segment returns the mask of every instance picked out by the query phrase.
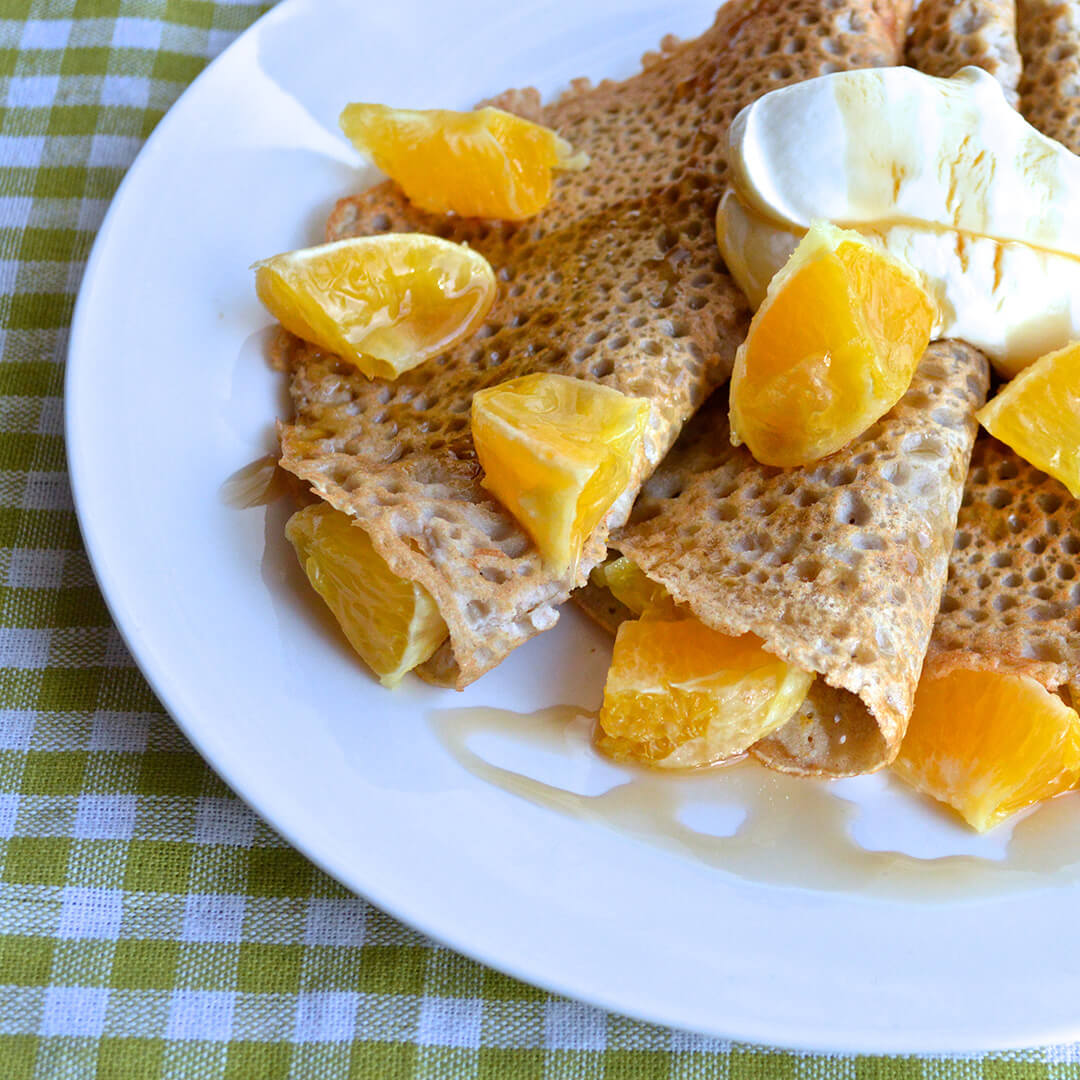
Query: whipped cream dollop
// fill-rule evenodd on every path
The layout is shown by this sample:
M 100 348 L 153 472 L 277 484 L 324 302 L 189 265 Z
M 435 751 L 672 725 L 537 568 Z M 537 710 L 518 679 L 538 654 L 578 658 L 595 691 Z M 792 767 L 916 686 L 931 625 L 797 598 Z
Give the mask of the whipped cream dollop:
M 941 313 L 935 336 L 960 337 L 986 352 L 1003 372 L 1011 375 L 1042 354 L 1080 337 L 1080 157 L 1037 131 L 1009 106 L 997 81 L 979 68 L 966 68 L 949 80 L 931 77 L 906 67 L 839 72 L 773 91 L 741 111 L 731 127 L 729 155 L 733 188 L 722 198 L 717 218 L 718 240 L 730 271 L 756 307 L 774 273 L 782 266 L 812 222 L 821 219 L 856 230 L 919 270 Z

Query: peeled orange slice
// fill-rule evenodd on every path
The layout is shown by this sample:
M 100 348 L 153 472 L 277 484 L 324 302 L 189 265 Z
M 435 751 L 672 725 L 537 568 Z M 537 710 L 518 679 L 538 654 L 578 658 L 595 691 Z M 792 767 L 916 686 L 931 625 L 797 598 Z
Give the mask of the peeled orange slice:
M 1074 497 L 1080 498 L 1080 343 L 1072 343 L 1064 348 L 1043 356 L 1021 372 L 976 414 L 981 424 L 994 436 L 1008 445 L 1026 460 L 1063 483 Z
M 645 618 L 622 623 L 618 630 L 595 738 L 597 747 L 613 758 L 667 768 L 684 768 L 709 765 L 739 754 L 786 722 L 803 703 L 814 677 L 764 651 L 761 640 L 751 634 L 732 638 L 709 629 L 695 619 L 666 620 Z
M 804 466 L 844 447 L 890 409 L 903 395 L 928 344 L 937 309 L 914 272 L 896 258 L 881 251 L 857 233 L 818 223 L 802 239 L 788 263 L 771 281 L 766 298 L 752 320 L 747 339 L 737 353 L 731 384 L 730 403 L 733 441 L 745 443 L 758 461 L 775 466 Z
M 556 574 L 575 569 L 584 542 L 629 483 L 649 415 L 649 402 L 596 383 L 551 373 L 538 373 L 513 379 L 474 394 L 472 406 L 472 431 L 476 452 L 485 474 L 483 484 L 500 500 L 535 541 L 546 563 Z
M 1073 787 L 1080 778 L 1080 715 L 1029 676 L 960 669 L 938 677 L 924 678 L 918 688 L 909 727 L 893 768 L 901 778 L 924 793 L 955 808 L 973 828 L 983 832 L 1019 810 Z
M 287 330 L 352 363 L 370 377 L 393 378 L 443 351 L 475 331 L 488 313 L 497 293 L 493 270 L 482 255 L 465 246 L 419 233 L 353 238 L 278 255 L 255 264 L 257 296 Z
M 367 533 L 348 515 L 320 502 L 294 513 L 286 525 L 286 536 L 293 545 L 310 582 L 330 608 L 353 648 L 388 688 L 398 684 L 407 672 L 428 659 L 448 636 L 448 630 L 431 595 L 421 586 L 395 575 L 375 549 Z
M 593 584 L 609 590 L 614 597 L 637 615 L 673 619 L 680 617 L 677 607 L 664 586 L 652 580 L 631 560 L 623 556 L 595 568 L 590 575 Z
M 353 144 L 401 187 L 413 205 L 430 212 L 512 220 L 526 219 L 543 209 L 551 198 L 553 169 L 584 169 L 588 156 L 577 152 L 552 130 L 490 106 L 470 112 L 396 109 L 382 105 L 357 103 L 348 105 L 340 116 L 340 125 Z

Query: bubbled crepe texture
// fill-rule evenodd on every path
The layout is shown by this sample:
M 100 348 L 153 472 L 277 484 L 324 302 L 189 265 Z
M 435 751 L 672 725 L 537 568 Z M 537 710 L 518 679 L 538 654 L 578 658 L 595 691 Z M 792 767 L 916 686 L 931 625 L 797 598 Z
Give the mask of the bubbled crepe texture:
M 1075 153 L 1080 153 L 1080 4 L 1075 0 L 1020 0 L 1018 7 L 1018 35 L 1023 64 L 1023 73 L 1020 81 L 1021 111 L 1027 120 L 1045 134 L 1060 141 Z
M 732 0 L 702 37 L 647 57 L 643 73 L 622 83 L 581 84 L 549 107 L 528 91 L 508 95 L 499 102 L 553 127 L 593 159 L 587 171 L 561 175 L 550 207 L 520 227 L 434 216 L 414 210 L 391 182 L 339 203 L 329 222 L 329 238 L 419 229 L 469 243 L 490 259 L 500 282 L 499 296 L 482 331 L 447 354 L 391 382 L 368 381 L 333 357 L 292 339 L 284 350 L 296 418 L 281 429 L 282 464 L 332 505 L 354 516 L 395 573 L 420 583 L 433 595 L 450 630 L 449 641 L 419 672 L 432 681 L 464 687 L 534 634 L 553 625 L 571 589 L 604 557 L 608 527 L 624 521 L 639 484 L 673 444 L 686 420 L 727 376 L 748 321 L 744 301 L 720 263 L 712 220 L 724 168 L 720 152 L 731 120 L 742 106 L 777 86 L 842 69 L 900 62 L 908 6 L 883 0 Z M 514 518 L 484 490 L 467 422 L 473 392 L 532 371 L 550 371 L 595 380 L 652 402 L 646 452 L 627 491 L 586 544 L 577 577 L 551 575 Z
M 965 66 L 976 65 L 990 73 L 1001 84 L 1010 105 L 1017 106 L 1021 62 L 1016 36 L 1016 0 L 923 0 L 912 14 L 906 62 L 927 74 L 948 78 Z
M 843 775 L 871 771 L 893 760 L 903 736 L 945 582 L 961 493 L 976 432 L 975 411 L 985 399 L 989 375 L 985 358 L 963 343 L 941 342 L 929 347 L 905 396 L 889 413 L 848 446 L 811 467 L 780 469 L 757 463 L 745 448 L 730 446 L 725 394 L 718 394 L 692 422 L 671 454 L 646 484 L 628 525 L 614 534 L 611 542 L 705 624 L 725 634 L 756 633 L 770 652 L 818 677 L 803 708 L 781 731 L 757 744 L 753 751 L 768 764 L 787 771 Z
M 949 582 L 935 628 L 927 663 L 927 673 L 942 674 L 957 668 L 998 671 L 1031 676 L 1052 692 L 1066 688 L 1069 703 L 1080 707 L 1080 504 L 1062 484 L 1036 469 L 994 438 L 981 437 L 975 449 L 958 522 Z

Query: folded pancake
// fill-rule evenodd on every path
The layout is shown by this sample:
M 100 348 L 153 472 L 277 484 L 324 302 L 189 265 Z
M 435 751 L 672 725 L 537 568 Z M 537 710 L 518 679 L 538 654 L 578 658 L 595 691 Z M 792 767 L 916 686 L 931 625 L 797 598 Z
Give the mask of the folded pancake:
M 983 435 L 976 446 L 959 516 L 948 583 L 926 661 L 927 674 L 941 675 L 960 668 L 1029 676 L 1076 707 L 1080 704 L 1080 504 L 1062 484 L 1036 469 L 999 441 Z
M 1080 4 L 1075 0 L 1018 0 L 1017 31 L 1024 71 L 1020 82 L 1021 111 L 1027 120 L 1045 134 L 1061 142 L 1075 153 L 1080 153 Z
M 975 65 L 989 72 L 1003 87 L 1007 99 L 1015 108 L 1018 102 L 1018 85 L 1021 73 L 1021 60 L 1016 37 L 1016 0 L 923 0 L 912 14 L 906 61 L 926 74 L 949 78 L 965 66 Z
M 629 524 L 613 534 L 611 543 L 706 625 L 727 635 L 756 634 L 770 653 L 818 676 L 802 709 L 787 725 L 752 749 L 766 764 L 784 771 L 838 776 L 872 771 L 892 761 L 902 739 L 944 586 L 957 513 L 976 430 L 974 414 L 985 398 L 989 378 L 985 358 L 963 343 L 939 342 L 930 346 L 904 399 L 861 437 L 813 467 L 778 469 L 758 464 L 744 447 L 730 446 L 724 392 L 718 393 L 690 424 L 672 453 L 645 485 Z
M 500 661 L 510 650 L 556 622 L 558 606 L 604 556 L 608 528 L 624 521 L 641 482 L 672 445 L 686 420 L 727 376 L 749 318 L 743 300 L 719 261 L 713 222 L 724 164 L 719 155 L 732 117 L 745 103 L 777 86 L 843 68 L 898 63 L 909 10 L 904 0 L 855 0 L 839 6 L 828 0 L 732 0 L 702 37 L 686 44 L 664 41 L 662 54 L 647 56 L 643 73 L 622 83 L 580 84 L 555 104 L 540 108 L 535 93 L 517 92 L 498 101 L 552 127 L 592 159 L 584 173 L 562 173 L 550 207 L 519 226 L 428 215 L 413 209 L 391 182 L 341 202 L 330 218 L 328 238 L 420 229 L 472 245 L 488 257 L 502 284 L 490 317 L 475 338 L 392 382 L 368 381 L 333 357 L 295 340 L 284 343 L 281 356 L 290 374 L 295 420 L 281 429 L 282 464 L 333 506 L 354 516 L 394 573 L 425 586 L 449 627 L 448 641 L 418 672 L 433 682 L 463 687 Z M 610 513 L 586 543 L 576 576 L 547 573 L 533 544 L 510 514 L 483 489 L 467 420 L 473 392 L 535 370 L 593 379 L 652 403 L 644 460 Z

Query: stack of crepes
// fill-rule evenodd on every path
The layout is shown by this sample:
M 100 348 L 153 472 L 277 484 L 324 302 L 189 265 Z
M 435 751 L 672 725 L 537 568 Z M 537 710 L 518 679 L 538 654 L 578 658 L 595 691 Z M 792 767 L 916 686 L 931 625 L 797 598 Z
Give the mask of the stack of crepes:
M 281 428 L 282 465 L 363 528 L 392 572 L 427 589 L 450 630 L 447 642 L 417 671 L 431 682 L 464 687 L 533 635 L 555 625 L 559 606 L 605 557 L 609 529 L 624 523 L 642 482 L 665 455 L 692 414 L 730 373 L 735 352 L 746 332 L 749 311 L 719 259 L 713 221 L 724 165 L 722 149 L 731 120 L 742 106 L 775 87 L 846 68 L 897 64 L 902 57 L 908 5 L 880 0 L 732 0 L 705 34 L 688 44 L 665 40 L 660 54 L 646 56 L 643 73 L 622 83 L 578 84 L 558 102 L 541 108 L 536 92 L 511 92 L 495 104 L 552 127 L 592 161 L 587 171 L 562 174 L 549 207 L 521 226 L 437 216 L 415 210 L 392 182 L 340 202 L 329 220 L 328 238 L 421 230 L 469 244 L 489 260 L 501 285 L 484 327 L 467 342 L 391 382 L 368 379 L 329 354 L 291 338 L 283 351 L 295 409 L 294 420 Z M 610 512 L 588 539 L 575 572 L 553 573 L 514 517 L 484 489 L 468 422 L 474 393 L 530 372 L 553 372 L 599 382 L 651 403 L 644 459 Z
M 920 676 L 930 679 L 960 670 L 1026 675 L 1073 705 L 1080 701 L 1080 507 L 1063 486 L 984 433 L 975 441 L 974 413 L 987 390 L 986 364 L 974 349 L 958 341 L 931 344 L 905 399 L 858 440 L 812 467 L 779 470 L 758 464 L 744 448 L 728 445 L 724 392 L 710 401 L 645 488 L 629 525 L 615 532 L 611 543 L 706 626 L 727 634 L 756 633 L 771 653 L 818 676 L 796 717 L 752 749 L 765 764 L 787 771 L 837 776 L 871 771 L 894 761 L 906 729 Z M 943 77 L 973 63 L 993 74 L 1031 122 L 1075 151 L 1080 150 L 1080 7 L 1074 4 L 1021 3 L 1019 19 L 1009 3 L 923 0 L 912 21 L 907 54 L 910 64 Z M 579 594 L 584 608 L 611 627 L 630 614 L 597 590 Z

